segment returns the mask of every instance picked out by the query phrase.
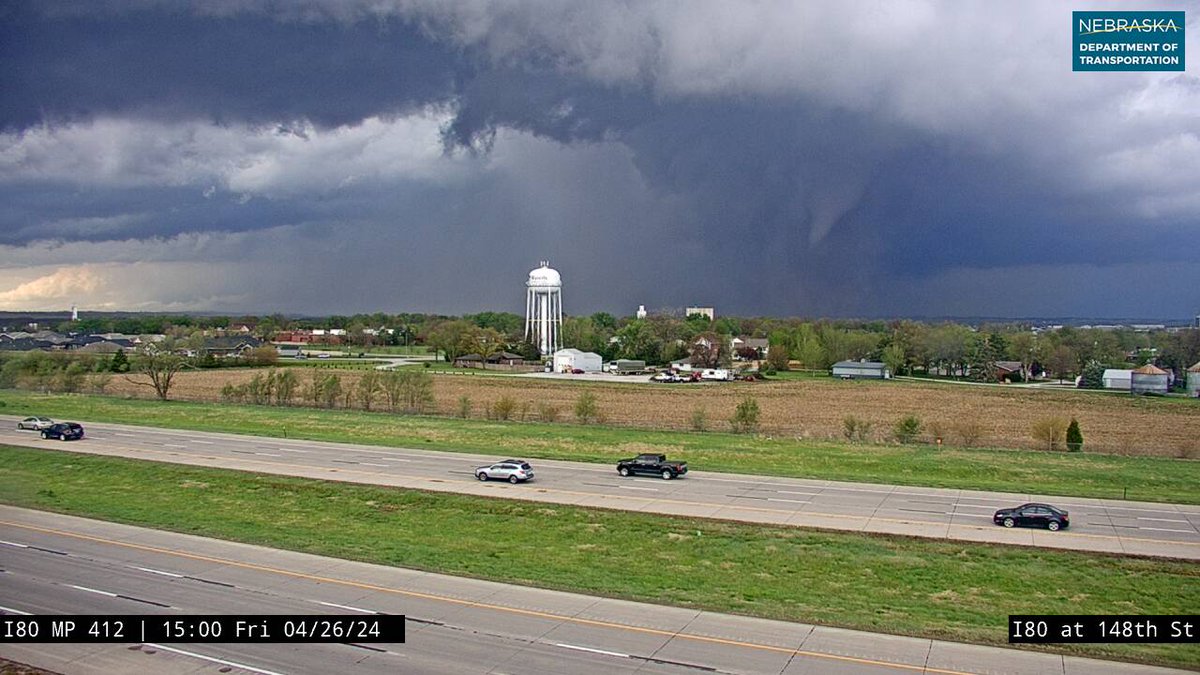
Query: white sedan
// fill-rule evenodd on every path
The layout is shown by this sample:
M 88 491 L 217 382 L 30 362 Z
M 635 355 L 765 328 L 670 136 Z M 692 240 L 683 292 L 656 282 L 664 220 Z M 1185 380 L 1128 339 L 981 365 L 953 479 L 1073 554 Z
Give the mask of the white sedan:
M 54 424 L 53 420 L 47 417 L 41 416 L 31 416 L 17 422 L 17 430 L 35 430 L 40 431 L 48 428 Z

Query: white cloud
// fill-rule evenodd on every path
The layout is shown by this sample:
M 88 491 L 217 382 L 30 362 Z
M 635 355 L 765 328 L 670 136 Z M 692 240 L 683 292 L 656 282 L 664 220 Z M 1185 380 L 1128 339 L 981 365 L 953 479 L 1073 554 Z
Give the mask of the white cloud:
M 307 123 L 278 126 L 218 125 L 196 121 L 165 122 L 111 117 L 63 125 L 43 126 L 0 134 L 0 182 L 42 181 L 111 187 L 161 186 L 194 186 L 206 197 L 214 197 L 214 185 L 236 193 L 269 196 L 331 192 L 358 181 L 447 181 L 462 172 L 462 160 L 443 155 L 439 129 L 451 119 L 451 111 L 432 108 L 406 117 L 372 117 L 354 125 L 321 130 Z

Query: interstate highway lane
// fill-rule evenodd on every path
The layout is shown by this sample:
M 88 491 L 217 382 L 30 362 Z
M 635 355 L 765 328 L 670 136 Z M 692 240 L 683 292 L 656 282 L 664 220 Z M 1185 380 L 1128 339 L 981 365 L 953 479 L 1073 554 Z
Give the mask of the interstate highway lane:
M 408 619 L 404 644 L 0 644 L 1 657 L 71 675 L 154 672 L 159 673 L 474 673 L 552 675 L 569 672 L 581 675 L 723 673 L 798 675 L 802 673 L 1058 673 L 1064 675 L 1152 674 L 1170 670 L 1042 653 L 853 631 L 580 595 L 334 559 L 0 505 L 0 613 L 145 614 L 404 614 Z
M 528 484 L 478 483 L 472 469 L 504 458 L 498 456 L 272 438 L 84 422 L 88 437 L 81 441 L 63 442 L 42 440 L 35 432 L 15 430 L 16 417 L 0 417 L 0 443 L 267 473 L 646 512 L 773 524 L 1143 555 L 1200 559 L 1200 506 L 824 481 L 692 471 L 683 479 L 621 478 L 610 465 L 532 459 L 537 478 Z M 993 510 L 1030 501 L 1046 501 L 1071 511 L 1071 529 L 1058 532 L 1031 529 L 1006 530 L 991 523 Z

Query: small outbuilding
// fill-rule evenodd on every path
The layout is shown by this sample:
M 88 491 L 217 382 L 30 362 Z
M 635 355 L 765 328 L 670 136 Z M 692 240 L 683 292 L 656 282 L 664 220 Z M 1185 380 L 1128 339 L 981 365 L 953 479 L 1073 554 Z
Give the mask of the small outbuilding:
M 1127 369 L 1106 369 L 1102 376 L 1103 387 L 1106 389 L 1119 390 L 1129 392 L 1132 388 L 1132 376 L 1133 370 Z
M 601 356 L 593 352 L 585 352 L 571 347 L 554 352 L 554 372 L 570 372 L 574 370 L 581 370 L 585 372 L 601 372 L 603 368 L 603 360 Z
M 1169 386 L 1169 378 L 1167 372 L 1152 365 L 1148 364 L 1132 371 L 1131 380 L 1131 391 L 1135 394 L 1167 394 Z
M 1199 361 L 1187 370 L 1186 377 L 1186 389 L 1188 397 L 1195 397 L 1200 398 L 1200 363 Z
M 832 368 L 832 376 L 843 379 L 890 379 L 891 373 L 883 362 L 863 361 L 842 361 L 834 364 Z
M 476 353 L 470 353 L 456 357 L 453 363 L 454 367 L 461 368 L 484 368 L 484 361 L 481 355 Z

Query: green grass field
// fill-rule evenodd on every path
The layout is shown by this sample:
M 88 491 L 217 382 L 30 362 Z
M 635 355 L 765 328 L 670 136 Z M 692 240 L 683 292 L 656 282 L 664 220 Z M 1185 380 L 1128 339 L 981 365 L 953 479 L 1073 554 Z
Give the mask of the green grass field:
M 391 447 L 410 447 L 604 463 L 643 452 L 661 452 L 689 462 L 692 469 L 836 480 L 985 490 L 1200 504 L 1200 462 L 1163 458 L 921 446 L 836 444 L 732 434 L 655 431 L 593 425 L 505 422 L 354 411 L 140 400 L 81 395 L 44 395 L 10 390 L 0 393 L 1 411 L 14 415 L 40 414 L 62 419 L 121 423 L 266 436 L 363 443 Z
M 1127 558 L 1038 549 L 768 527 L 309 480 L 0 446 L 0 500 L 9 504 L 331 556 L 621 598 L 772 618 L 969 642 L 1004 644 L 1009 613 L 1107 614 L 1171 614 L 1191 612 L 1200 604 L 1200 568 L 1191 562 Z M 1067 653 L 1189 667 L 1200 667 L 1200 646 L 1126 645 L 1062 646 Z

